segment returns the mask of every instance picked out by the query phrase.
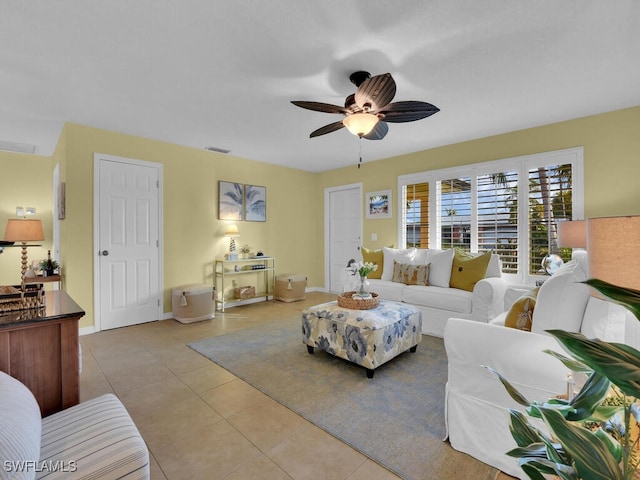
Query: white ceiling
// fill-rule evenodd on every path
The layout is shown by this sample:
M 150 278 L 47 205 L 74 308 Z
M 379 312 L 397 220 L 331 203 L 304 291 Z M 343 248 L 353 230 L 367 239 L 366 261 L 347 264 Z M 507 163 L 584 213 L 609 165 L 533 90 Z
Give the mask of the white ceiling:
M 316 172 L 357 163 L 360 141 L 345 129 L 310 140 L 309 133 L 318 127 L 339 120 L 341 116 L 304 110 L 290 104 L 290 100 L 312 100 L 342 105 L 346 96 L 356 90 L 347 77 L 355 70 L 367 70 L 373 75 L 390 72 L 398 85 L 394 101 L 419 100 L 437 105 L 442 112 L 417 122 L 391 125 L 387 137 L 380 141 L 361 141 L 364 162 L 429 148 L 636 105 L 640 105 L 640 1 L 634 0 L 321 0 L 117 0 L 95 1 L 67 0 L 0 0 L 0 141 L 33 144 L 38 154 L 51 156 L 64 122 L 68 121 L 197 148 L 212 146 L 231 150 L 231 155 Z

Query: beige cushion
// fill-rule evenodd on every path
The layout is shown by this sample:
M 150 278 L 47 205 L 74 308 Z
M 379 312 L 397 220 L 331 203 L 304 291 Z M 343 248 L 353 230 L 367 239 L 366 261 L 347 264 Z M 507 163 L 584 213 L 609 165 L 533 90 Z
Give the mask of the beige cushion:
M 0 461 L 26 462 L 25 461 L 37 462 L 40 457 L 41 427 L 41 418 L 40 409 L 31 391 L 22 383 L 3 372 L 0 372 Z M 15 471 L 6 473 L 4 465 L 0 464 L 0 478 L 34 478 L 35 472 L 34 468 L 19 474 Z
M 145 443 L 122 403 L 113 394 L 106 394 L 74 406 L 44 418 L 42 422 L 41 462 L 62 463 L 74 460 L 77 468 L 75 475 L 66 478 L 149 479 L 149 455 Z M 47 472 L 40 474 L 45 477 Z
M 479 255 L 469 253 L 457 248 L 454 251 L 454 256 L 452 265 L 451 276 L 449 284 L 451 288 L 457 288 L 469 291 L 473 291 L 474 286 L 477 282 L 485 277 L 488 265 L 491 258 L 491 252 L 486 252 Z
M 514 302 L 507 314 L 505 318 L 504 325 L 507 327 L 521 329 L 519 330 L 531 331 L 532 325 L 533 314 L 537 298 L 539 288 L 534 288 L 523 295 Z
M 394 260 L 394 266 L 392 278 L 392 282 L 402 283 L 408 285 L 419 285 L 428 286 L 429 264 L 423 265 L 419 265 L 400 263 Z

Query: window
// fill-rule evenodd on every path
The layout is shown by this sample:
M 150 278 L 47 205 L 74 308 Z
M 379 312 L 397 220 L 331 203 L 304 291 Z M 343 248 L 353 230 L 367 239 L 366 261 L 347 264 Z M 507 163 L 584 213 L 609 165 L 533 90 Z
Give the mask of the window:
M 457 247 L 467 251 L 493 251 L 501 257 L 503 273 L 514 281 L 530 283 L 545 272 L 541 268 L 542 259 L 548 254 L 559 254 L 566 262 L 571 256 L 571 249 L 557 249 L 557 221 L 583 218 L 583 169 L 582 148 L 554 152 L 470 165 L 463 167 L 427 172 L 399 177 L 398 184 L 402 197 L 401 205 L 399 245 L 422 248 L 446 248 Z

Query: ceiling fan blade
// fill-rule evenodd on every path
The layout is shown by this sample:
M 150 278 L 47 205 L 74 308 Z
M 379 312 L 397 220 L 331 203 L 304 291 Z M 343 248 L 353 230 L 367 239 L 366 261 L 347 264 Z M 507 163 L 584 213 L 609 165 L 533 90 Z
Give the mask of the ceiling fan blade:
M 429 103 L 417 101 L 403 101 L 389 104 L 377 113 L 382 114 L 385 122 L 398 123 L 410 122 L 422 119 L 432 115 L 440 111 L 439 108 Z
M 368 135 L 363 135 L 362 139 L 363 138 L 371 140 L 380 140 L 384 138 L 388 132 L 389 128 L 387 124 L 383 121 L 378 121 L 378 122 Z
M 396 85 L 390 73 L 374 76 L 364 81 L 357 90 L 355 94 L 355 101 L 363 110 L 367 104 L 370 111 L 377 111 L 389 104 L 395 95 L 396 91 Z
M 331 133 L 345 127 L 341 120 L 324 126 L 314 131 L 310 134 L 310 138 L 312 138 L 330 133 Z
M 291 103 L 299 107 L 315 111 L 326 113 L 333 113 L 346 114 L 349 112 L 343 107 L 339 106 L 320 102 L 306 101 L 291 101 Z

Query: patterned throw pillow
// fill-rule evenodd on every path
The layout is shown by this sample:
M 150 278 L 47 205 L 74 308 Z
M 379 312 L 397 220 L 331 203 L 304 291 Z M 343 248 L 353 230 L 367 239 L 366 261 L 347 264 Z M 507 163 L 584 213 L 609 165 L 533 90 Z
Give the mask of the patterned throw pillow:
M 428 280 L 429 276 L 429 264 L 423 265 L 417 265 L 404 263 L 400 263 L 394 260 L 394 265 L 392 278 L 392 282 L 401 283 L 409 285 L 415 285 L 428 286 L 429 284 Z
M 519 330 L 531 331 L 533 314 L 539 288 L 536 288 L 529 291 L 516 300 L 509 311 L 505 319 L 505 326 L 507 327 L 521 329 Z

